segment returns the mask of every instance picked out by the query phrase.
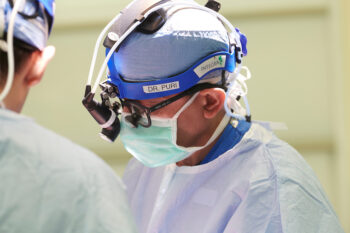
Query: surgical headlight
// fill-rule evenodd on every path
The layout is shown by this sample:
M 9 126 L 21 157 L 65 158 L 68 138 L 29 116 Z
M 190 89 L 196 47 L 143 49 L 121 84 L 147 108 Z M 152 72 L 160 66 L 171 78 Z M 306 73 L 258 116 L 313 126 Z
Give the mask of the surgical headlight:
M 220 8 L 220 4 L 214 0 L 209 0 L 205 7 L 197 5 L 194 2 L 181 0 L 136 0 L 131 3 L 106 26 L 99 36 L 95 46 L 83 103 L 95 120 L 100 124 L 103 129 L 103 133 L 110 141 L 114 141 L 118 134 L 120 128 L 118 115 L 122 112 L 120 108 L 123 101 L 111 103 L 109 97 L 118 97 L 121 101 L 125 98 L 138 100 L 162 97 L 186 91 L 197 84 L 208 74 L 217 70 L 226 71 L 232 73 L 239 72 L 241 68 L 241 61 L 246 52 L 246 40 L 245 36 L 232 26 L 228 20 L 217 12 Z M 229 30 L 228 34 L 230 42 L 228 51 L 217 52 L 209 55 L 201 59 L 184 72 L 173 76 L 158 80 L 141 82 L 132 82 L 125 80 L 115 67 L 115 55 L 123 41 L 135 30 L 145 33 L 153 34 L 163 26 L 167 19 L 164 9 L 169 9 L 175 6 L 181 7 L 178 10 L 189 8 L 205 11 L 219 19 Z M 93 72 L 95 65 L 98 48 L 106 33 L 107 35 L 103 43 L 106 48 L 106 57 L 103 64 L 98 73 L 94 86 L 91 89 L 91 84 Z M 100 85 L 103 89 L 101 94 L 102 98 L 102 103 L 98 103 L 93 99 L 100 82 L 102 76 L 108 65 L 108 70 L 107 81 Z M 134 118 L 129 121 L 135 125 L 141 125 L 147 127 L 148 123 L 143 124 L 140 120 L 142 115 L 141 109 L 134 105 L 129 107 L 134 110 Z M 113 89 L 113 94 L 107 92 Z M 112 124 L 117 127 L 112 129 Z M 109 132 L 114 129 L 114 133 Z

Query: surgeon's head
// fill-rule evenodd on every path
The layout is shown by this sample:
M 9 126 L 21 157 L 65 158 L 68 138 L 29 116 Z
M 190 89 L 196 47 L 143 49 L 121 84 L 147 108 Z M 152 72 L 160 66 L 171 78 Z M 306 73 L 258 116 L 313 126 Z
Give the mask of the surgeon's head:
M 124 22 L 133 17 L 138 17 L 136 5 L 144 5 L 144 9 L 151 9 L 147 2 L 153 3 L 158 1 L 140 1 L 136 0 L 124 11 L 123 16 L 114 23 L 105 40 L 106 54 L 112 54 L 108 64 L 109 74 L 107 84 L 114 88 L 121 102 L 121 128 L 120 137 L 126 149 L 139 160 L 146 165 L 151 167 L 160 166 L 176 162 L 180 165 L 195 165 L 207 154 L 229 121 L 224 107 L 227 103 L 226 92 L 230 85 L 230 81 L 238 76 L 237 68 L 246 52 L 246 38 L 225 19 L 219 14 L 192 1 L 167 1 L 176 3 L 170 6 L 158 7 L 158 11 L 150 13 L 148 18 L 129 34 L 122 29 L 130 30 L 134 25 Z M 158 2 L 158 6 L 166 1 Z M 235 110 L 229 109 L 230 114 Z
M 229 44 L 228 33 L 224 26 L 216 17 L 198 9 L 186 9 L 178 10 L 175 8 L 167 12 L 168 19 L 162 27 L 156 32 L 152 34 L 146 34 L 142 32 L 136 31 L 131 34 L 121 46 L 114 59 L 116 59 L 116 69 L 120 72 L 120 76 L 128 81 L 139 82 L 159 80 L 165 81 L 171 77 L 182 73 L 189 69 L 199 61 L 209 55 L 217 52 L 228 51 Z M 177 143 L 182 146 L 201 146 L 206 143 L 220 121 L 224 114 L 223 104 L 224 104 L 225 95 L 224 88 L 207 86 L 208 88 L 195 90 L 174 101 L 168 105 L 150 113 L 150 117 L 172 118 L 193 96 L 193 102 L 178 116 Z M 153 106 L 159 103 L 177 96 L 186 90 L 167 96 L 166 91 L 162 97 L 146 99 L 141 98 L 136 100 L 140 104 L 147 107 Z M 222 71 L 218 70 L 208 74 L 202 78 L 201 83 L 205 83 L 209 82 L 213 84 L 221 83 L 222 75 Z M 154 86 L 149 88 L 149 91 L 161 91 L 160 88 L 168 89 L 177 88 L 177 84 L 163 84 L 163 86 Z M 130 111 L 126 106 L 123 111 Z
M 54 55 L 56 49 L 52 46 L 45 46 L 52 27 L 54 14 L 54 0 L 0 0 L 0 85 L 0 94 L 2 106 L 17 112 L 20 112 L 22 108 L 29 90 L 31 87 L 40 82 L 47 65 Z M 13 55 L 13 59 L 11 62 L 11 52 Z M 13 70 L 13 74 L 10 78 L 11 70 Z M 12 36 L 10 39 L 10 33 Z

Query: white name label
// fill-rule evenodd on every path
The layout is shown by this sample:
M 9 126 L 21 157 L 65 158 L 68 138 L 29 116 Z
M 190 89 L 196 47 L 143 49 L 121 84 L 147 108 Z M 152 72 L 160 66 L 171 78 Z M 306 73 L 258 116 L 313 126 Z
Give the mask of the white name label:
M 180 88 L 179 81 L 175 81 L 177 82 L 173 82 L 161 84 L 155 85 L 143 86 L 143 91 L 146 93 L 152 93 L 163 92 L 171 90 L 178 89 Z
M 205 74 L 210 71 L 217 68 L 221 68 L 225 67 L 226 61 L 226 56 L 222 55 L 217 55 L 219 56 L 215 56 L 205 61 L 195 68 L 194 71 L 200 79 L 204 74 Z

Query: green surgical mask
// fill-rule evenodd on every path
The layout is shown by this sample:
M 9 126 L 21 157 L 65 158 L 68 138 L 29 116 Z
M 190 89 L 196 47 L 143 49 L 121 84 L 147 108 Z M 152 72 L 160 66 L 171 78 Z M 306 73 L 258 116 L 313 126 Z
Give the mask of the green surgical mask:
M 193 153 L 205 147 L 214 141 L 221 133 L 229 121 L 229 117 L 225 115 L 209 140 L 204 146 L 196 147 L 184 147 L 176 145 L 177 137 L 177 120 L 179 116 L 188 106 L 192 104 L 198 93 L 197 93 L 171 118 L 151 117 L 152 124 L 149 128 L 141 127 L 134 128 L 132 125 L 125 121 L 125 117 L 129 114 L 122 113 L 120 137 L 127 151 L 146 166 L 151 167 L 156 167 L 175 163 L 184 159 L 191 155 Z

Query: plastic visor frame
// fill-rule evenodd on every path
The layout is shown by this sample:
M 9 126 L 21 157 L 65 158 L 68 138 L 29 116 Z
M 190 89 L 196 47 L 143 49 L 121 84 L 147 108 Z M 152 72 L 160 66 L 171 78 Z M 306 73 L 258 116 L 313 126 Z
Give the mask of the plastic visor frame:
M 231 53 L 223 51 L 211 54 L 196 63 L 184 72 L 180 74 L 171 77 L 153 81 L 133 82 L 124 80 L 115 68 L 114 63 L 116 54 L 114 54 L 107 64 L 110 72 L 107 82 L 117 87 L 118 91 L 117 95 L 121 100 L 123 98 L 140 100 L 156 98 L 167 96 L 185 91 L 195 85 L 208 74 L 217 70 L 225 70 L 229 72 L 235 72 L 236 64 L 235 50 Z M 110 50 L 111 49 L 106 49 L 106 55 Z

